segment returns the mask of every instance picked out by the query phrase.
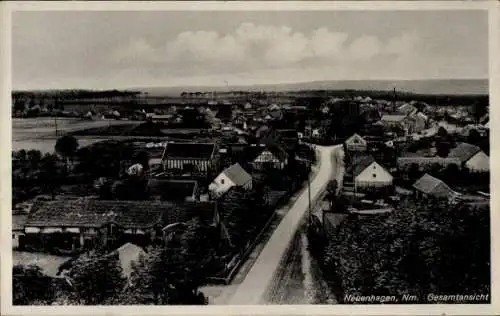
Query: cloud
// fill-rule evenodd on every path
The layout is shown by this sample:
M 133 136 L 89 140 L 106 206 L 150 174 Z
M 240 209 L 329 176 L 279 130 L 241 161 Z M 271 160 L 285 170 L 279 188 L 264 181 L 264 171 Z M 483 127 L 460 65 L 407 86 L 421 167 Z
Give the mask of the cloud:
M 316 29 L 309 34 L 297 32 L 286 26 L 264 25 L 256 25 L 252 23 L 242 23 L 236 29 L 226 34 L 220 34 L 214 31 L 189 31 L 180 33 L 172 40 L 166 41 L 162 45 L 155 47 L 143 39 L 133 39 L 123 47 L 118 48 L 111 56 L 111 60 L 124 64 L 131 64 L 140 60 L 142 65 L 149 62 L 155 68 L 163 66 L 174 72 L 189 72 L 194 69 L 203 73 L 229 71 L 247 71 L 259 69 L 276 69 L 300 66 L 304 64 L 311 64 L 318 65 L 326 63 L 330 65 L 337 63 L 367 61 L 384 56 L 403 55 L 415 49 L 416 37 L 412 34 L 402 34 L 384 41 L 375 36 L 367 35 L 355 38 L 351 38 L 348 33 L 332 31 L 324 27 Z

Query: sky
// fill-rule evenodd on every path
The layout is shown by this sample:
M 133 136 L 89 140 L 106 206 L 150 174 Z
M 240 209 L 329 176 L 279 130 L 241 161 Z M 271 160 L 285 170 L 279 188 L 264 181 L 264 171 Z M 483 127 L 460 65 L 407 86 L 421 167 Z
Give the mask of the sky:
M 431 11 L 201 11 L 18 11 L 12 13 L 12 89 L 65 89 L 69 88 L 96 89 L 208 85 L 216 86 L 289 83 L 325 80 L 426 79 L 483 79 L 488 77 L 488 23 L 486 11 L 442 11 Z

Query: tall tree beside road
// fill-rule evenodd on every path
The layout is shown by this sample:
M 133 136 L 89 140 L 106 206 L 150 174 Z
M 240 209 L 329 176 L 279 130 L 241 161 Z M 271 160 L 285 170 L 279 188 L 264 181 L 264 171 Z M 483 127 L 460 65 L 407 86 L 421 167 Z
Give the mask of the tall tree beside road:
M 249 237 L 256 229 L 264 216 L 268 215 L 262 207 L 262 203 L 258 200 L 257 195 L 239 188 L 232 188 L 220 199 L 219 208 L 223 220 L 228 230 L 231 240 L 231 241 L 236 248 L 241 247 L 247 241 Z M 256 212 L 257 209 L 261 212 Z
M 55 151 L 66 159 L 67 167 L 69 170 L 69 163 L 72 158 L 76 153 L 79 146 L 78 142 L 76 138 L 72 136 L 67 135 L 59 138 L 56 143 L 55 147 Z

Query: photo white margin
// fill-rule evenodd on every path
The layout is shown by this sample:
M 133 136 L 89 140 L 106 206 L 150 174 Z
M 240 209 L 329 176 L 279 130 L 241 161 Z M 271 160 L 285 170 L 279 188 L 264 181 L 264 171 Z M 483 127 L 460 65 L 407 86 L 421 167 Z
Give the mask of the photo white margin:
M 499 198 L 494 189 L 496 183 L 500 183 L 500 164 L 494 162 L 499 158 L 495 126 L 500 124 L 500 22 L 500 1 L 486 1 L 322 1 L 300 2 L 250 1 L 228 2 L 209 1 L 205 2 L 186 1 L 156 2 L 124 1 L 111 2 L 57 1 L 42 2 L 30 1 L 16 1 L 0 3 L 1 18 L 0 37 L 2 81 L 0 123 L 1 132 L 0 141 L 2 152 L 0 165 L 1 237 L 1 315 L 167 315 L 305 315 L 495 315 L 500 314 L 499 286 L 500 274 L 496 254 L 500 254 L 499 243 L 499 206 Z M 206 306 L 42 306 L 12 306 L 12 266 L 11 229 L 11 105 L 11 12 L 18 10 L 38 10 L 49 11 L 53 10 L 132 11 L 165 10 L 216 10 L 223 11 L 242 10 L 246 11 L 339 10 L 384 10 L 388 11 L 409 10 L 475 10 L 485 10 L 489 11 L 489 69 L 490 117 L 492 121 L 491 152 L 490 156 L 491 166 L 491 261 L 492 273 L 491 304 L 475 305 L 304 305 Z

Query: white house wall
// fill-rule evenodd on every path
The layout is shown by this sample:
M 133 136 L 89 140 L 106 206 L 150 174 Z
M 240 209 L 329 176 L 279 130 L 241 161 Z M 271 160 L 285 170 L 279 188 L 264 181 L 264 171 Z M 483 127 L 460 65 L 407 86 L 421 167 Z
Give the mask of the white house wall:
M 470 159 L 465 164 L 468 169 L 475 172 L 488 172 L 490 169 L 490 158 L 482 151 L 480 151 Z
M 386 186 L 392 184 L 393 178 L 391 174 L 384 168 L 377 163 L 375 161 L 364 170 L 355 178 L 355 182 L 356 186 L 364 187 L 365 186 Z
M 223 173 L 221 173 L 214 179 L 213 184 L 214 185 L 210 187 L 213 189 L 213 193 L 218 194 L 222 194 L 228 191 L 231 187 L 235 186 L 234 181 L 233 183 L 229 177 L 228 177 Z

